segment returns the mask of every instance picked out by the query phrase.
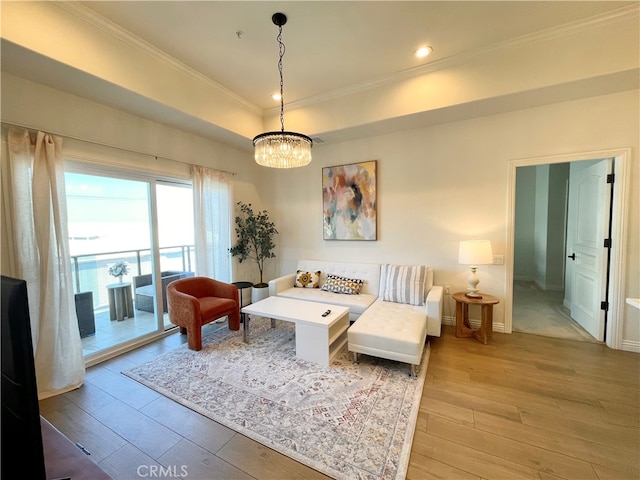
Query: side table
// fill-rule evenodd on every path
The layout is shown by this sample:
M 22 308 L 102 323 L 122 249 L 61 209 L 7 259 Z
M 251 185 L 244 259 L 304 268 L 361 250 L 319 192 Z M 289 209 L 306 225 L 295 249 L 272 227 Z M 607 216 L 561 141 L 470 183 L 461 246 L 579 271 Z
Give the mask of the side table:
M 122 321 L 125 317 L 130 318 L 134 317 L 133 301 L 132 297 L 131 282 L 125 282 L 121 283 L 107 284 L 110 318 L 110 320 L 115 320 Z
M 243 296 L 243 290 L 249 288 L 253 287 L 253 283 L 246 281 L 239 281 L 237 282 L 232 282 L 232 285 L 236 286 L 236 288 L 238 288 L 240 294 L 240 298 L 241 322 L 244 323 L 245 314 L 241 312 L 243 307 L 244 307 Z
M 482 293 L 480 298 L 474 297 L 467 297 L 465 292 L 458 292 L 451 295 L 456 302 L 456 337 L 475 337 L 477 340 L 486 345 L 489 339 L 492 335 L 493 325 L 493 305 L 500 303 L 497 297 Z M 469 305 L 481 305 L 481 325 L 479 329 L 472 329 L 469 322 Z

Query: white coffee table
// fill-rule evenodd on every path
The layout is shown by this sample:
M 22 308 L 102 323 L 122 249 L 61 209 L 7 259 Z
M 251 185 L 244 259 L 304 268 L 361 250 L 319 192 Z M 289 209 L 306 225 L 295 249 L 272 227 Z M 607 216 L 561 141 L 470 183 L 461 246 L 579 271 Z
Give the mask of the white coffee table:
M 272 329 L 275 325 L 274 319 L 292 322 L 295 324 L 296 347 L 296 357 L 328 367 L 334 357 L 347 341 L 347 330 L 349 326 L 349 307 L 342 307 L 328 304 L 305 301 L 274 296 L 267 298 L 242 308 L 242 313 L 249 314 L 244 316 L 244 341 L 248 343 L 249 331 L 249 315 L 256 315 L 272 319 Z M 327 310 L 331 310 L 330 314 L 324 318 L 322 314 Z

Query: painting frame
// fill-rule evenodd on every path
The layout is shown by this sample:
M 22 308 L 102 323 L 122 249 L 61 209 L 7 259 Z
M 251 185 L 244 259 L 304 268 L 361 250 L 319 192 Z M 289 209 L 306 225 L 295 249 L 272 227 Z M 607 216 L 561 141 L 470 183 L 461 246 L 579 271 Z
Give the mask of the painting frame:
M 377 240 L 377 160 L 360 162 L 326 167 L 322 167 L 323 240 L 346 240 L 373 241 Z

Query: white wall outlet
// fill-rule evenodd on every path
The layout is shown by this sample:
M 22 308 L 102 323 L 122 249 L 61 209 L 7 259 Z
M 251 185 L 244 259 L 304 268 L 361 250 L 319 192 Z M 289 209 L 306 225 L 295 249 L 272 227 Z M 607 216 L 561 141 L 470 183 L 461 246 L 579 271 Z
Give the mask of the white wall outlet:
M 445 295 L 450 295 L 450 287 L 449 285 L 445 285 L 444 290 Z
M 493 264 L 498 265 L 500 265 L 504 264 L 504 255 L 493 255 Z

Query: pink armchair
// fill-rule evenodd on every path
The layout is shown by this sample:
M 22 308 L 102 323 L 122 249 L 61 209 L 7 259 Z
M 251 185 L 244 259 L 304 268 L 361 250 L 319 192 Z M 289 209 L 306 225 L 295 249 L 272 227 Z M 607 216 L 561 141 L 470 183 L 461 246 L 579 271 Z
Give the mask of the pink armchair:
M 206 277 L 188 277 L 171 282 L 167 287 L 168 314 L 171 323 L 179 326 L 182 334 L 187 333 L 188 347 L 193 350 L 199 351 L 202 347 L 202 337 L 201 326 L 228 315 L 228 326 L 230 330 L 239 330 L 240 322 L 240 311 L 238 290 L 235 286 Z

